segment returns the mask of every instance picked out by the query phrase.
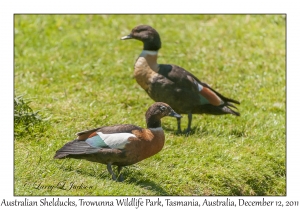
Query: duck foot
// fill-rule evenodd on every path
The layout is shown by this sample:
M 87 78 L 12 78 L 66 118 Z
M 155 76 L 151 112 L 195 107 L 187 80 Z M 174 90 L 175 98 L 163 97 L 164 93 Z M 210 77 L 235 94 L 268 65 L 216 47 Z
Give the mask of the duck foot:
M 178 135 L 182 134 L 182 131 L 181 130 L 177 130 L 176 133 Z
M 121 173 L 118 177 L 117 181 L 119 182 L 123 182 L 124 180 L 124 178 L 122 174 Z
M 192 131 L 191 130 L 190 128 L 187 128 L 185 132 L 186 135 L 190 135 Z

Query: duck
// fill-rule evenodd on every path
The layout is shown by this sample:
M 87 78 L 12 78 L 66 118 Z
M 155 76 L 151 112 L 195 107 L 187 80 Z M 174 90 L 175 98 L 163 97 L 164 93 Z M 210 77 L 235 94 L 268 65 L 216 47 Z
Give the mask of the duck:
M 134 76 L 137 82 L 146 92 L 152 100 L 167 103 L 179 114 L 188 114 L 188 125 L 186 131 L 188 134 L 191 130 L 192 118 L 192 114 L 202 114 L 219 115 L 230 114 L 236 116 L 241 116 L 237 109 L 238 108 L 232 104 L 240 104 L 240 102 L 236 100 L 228 98 L 224 96 L 209 86 L 208 84 L 201 81 L 194 75 L 183 68 L 173 64 L 157 64 L 158 52 L 162 45 L 159 33 L 152 27 L 148 25 L 138 25 L 132 29 L 130 34 L 122 37 L 121 40 L 125 40 L 134 39 L 143 42 L 143 49 L 136 61 L 134 65 Z M 177 118 L 177 128 L 178 132 L 181 132 L 181 118 Z
M 84 131 L 78 132 L 76 139 L 67 143 L 58 150 L 54 156 L 54 159 L 63 159 L 67 158 L 82 159 L 93 162 L 105 164 L 113 180 L 118 181 L 123 181 L 124 177 L 121 173 L 121 169 L 125 166 L 131 165 L 141 161 L 154 155 L 161 151 L 165 142 L 165 136 L 161 124 L 161 118 L 168 116 L 179 118 L 182 117 L 174 111 L 168 104 L 161 102 L 156 102 L 149 107 L 145 114 L 147 128 L 142 128 L 142 127 L 130 124 L 120 124 L 109 126 L 104 126 Z M 117 166 L 117 173 L 116 175 L 112 169 L 112 165 Z

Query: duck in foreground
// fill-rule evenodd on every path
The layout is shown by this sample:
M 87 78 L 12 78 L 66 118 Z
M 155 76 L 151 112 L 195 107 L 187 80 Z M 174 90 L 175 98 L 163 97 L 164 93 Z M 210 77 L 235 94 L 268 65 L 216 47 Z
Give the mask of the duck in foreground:
M 182 117 L 175 112 L 169 105 L 161 102 L 156 102 L 148 109 L 145 115 L 146 117 L 147 128 L 142 128 L 136 125 L 126 124 L 100 127 L 93 129 L 77 133 L 77 139 L 67 143 L 60 149 L 56 153 L 54 157 L 56 159 L 68 158 L 83 159 L 94 162 L 106 164 L 108 172 L 112 175 L 113 180 L 123 181 L 123 177 L 120 173 L 123 166 L 131 165 L 136 163 L 156 154 L 163 148 L 165 140 L 164 132 L 161 126 L 161 118 L 168 116 L 179 118 Z M 115 174 L 112 169 L 112 165 L 118 166 L 118 175 Z
M 236 116 L 240 116 L 240 113 L 230 108 L 232 107 L 238 109 L 231 103 L 240 104 L 238 101 L 225 97 L 213 89 L 207 84 L 202 82 L 192 74 L 181 67 L 171 64 L 158 64 L 157 59 L 158 51 L 161 47 L 161 41 L 158 32 L 150 26 L 146 25 L 140 25 L 134 28 L 133 28 L 130 34 L 121 38 L 122 40 L 133 39 L 139 40 L 143 42 L 143 50 L 136 61 L 134 68 L 134 75 L 138 83 L 154 101 L 160 101 L 169 104 L 178 114 L 188 114 L 188 126 L 186 131 L 190 133 L 192 118 L 192 114 L 209 114 L 216 115 L 231 114 Z M 181 118 L 177 118 L 178 131 L 181 132 Z

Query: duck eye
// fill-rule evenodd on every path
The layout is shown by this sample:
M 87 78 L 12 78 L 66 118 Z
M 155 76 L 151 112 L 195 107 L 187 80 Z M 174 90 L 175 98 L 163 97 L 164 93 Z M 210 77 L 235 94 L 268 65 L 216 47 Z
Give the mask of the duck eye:
M 161 111 L 165 111 L 166 109 L 166 107 L 165 106 L 161 106 L 160 109 Z

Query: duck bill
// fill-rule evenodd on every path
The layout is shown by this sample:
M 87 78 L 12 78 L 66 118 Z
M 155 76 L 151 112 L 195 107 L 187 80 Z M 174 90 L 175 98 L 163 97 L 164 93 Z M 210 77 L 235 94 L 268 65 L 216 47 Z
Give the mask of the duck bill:
M 182 118 L 182 116 L 177 113 L 173 110 L 169 113 L 169 116 L 178 118 Z
M 132 37 L 129 33 L 129 35 L 121 37 L 121 40 L 132 39 Z

